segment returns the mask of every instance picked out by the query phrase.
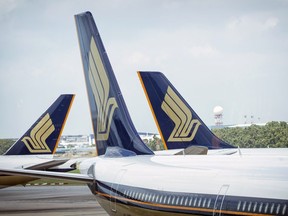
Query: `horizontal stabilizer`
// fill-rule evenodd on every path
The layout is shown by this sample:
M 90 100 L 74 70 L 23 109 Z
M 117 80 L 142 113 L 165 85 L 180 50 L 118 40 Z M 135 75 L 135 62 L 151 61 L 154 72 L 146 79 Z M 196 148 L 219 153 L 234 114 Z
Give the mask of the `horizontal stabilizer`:
M 72 181 L 86 183 L 93 183 L 93 177 L 83 174 L 69 173 L 54 172 L 44 171 L 33 170 L 21 169 L 0 169 L 0 174 L 10 175 L 17 176 L 23 176 L 37 178 L 47 178 L 52 179 L 50 178 L 57 179 L 70 180 Z
M 189 147 L 188 147 L 185 149 L 175 154 L 176 155 L 207 155 L 208 151 L 208 148 L 203 146 L 191 146 Z

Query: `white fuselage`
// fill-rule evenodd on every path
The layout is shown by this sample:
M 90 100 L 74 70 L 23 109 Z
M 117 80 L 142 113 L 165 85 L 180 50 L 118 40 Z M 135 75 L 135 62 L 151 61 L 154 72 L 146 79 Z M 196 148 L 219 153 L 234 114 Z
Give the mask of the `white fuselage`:
M 268 156 L 270 155 L 279 156 L 281 155 L 286 156 L 284 155 L 288 156 L 288 148 L 225 148 L 221 149 L 209 149 L 207 153 L 209 155 L 233 155 L 237 156 L 242 155 L 257 155 Z M 185 149 L 170 149 L 168 150 L 163 150 L 155 151 L 153 152 L 157 155 L 174 155 L 179 152 L 183 151 Z
M 226 155 L 203 155 L 181 156 L 135 156 L 119 158 L 107 158 L 102 156 L 87 160 L 80 164 L 80 169 L 81 173 L 86 173 L 90 165 L 94 163 L 94 176 L 97 182 L 106 184 L 112 190 L 106 193 L 102 191 L 98 194 L 110 199 L 110 203 L 116 203 L 112 205 L 104 206 L 108 212 L 110 207 L 112 212 L 115 212 L 117 199 L 127 202 L 131 202 L 138 205 L 152 203 L 159 205 L 164 208 L 173 206 L 182 207 L 188 211 L 193 204 L 197 207 L 205 207 L 207 211 L 222 211 L 215 201 L 207 206 L 209 196 L 217 196 L 222 195 L 236 199 L 239 211 L 245 212 L 254 210 L 257 213 L 284 213 L 279 215 L 285 215 L 288 209 L 288 205 L 283 204 L 283 200 L 288 203 L 288 156 L 246 155 L 237 157 Z M 222 196 L 223 204 L 221 200 L 221 206 L 226 203 Z M 175 194 L 169 198 L 167 194 Z M 234 211 L 225 211 L 229 214 Z M 121 192 L 119 188 L 124 188 Z M 118 195 L 114 193 L 118 190 Z M 187 199 L 189 195 L 192 199 Z M 281 199 L 281 203 L 276 202 Z

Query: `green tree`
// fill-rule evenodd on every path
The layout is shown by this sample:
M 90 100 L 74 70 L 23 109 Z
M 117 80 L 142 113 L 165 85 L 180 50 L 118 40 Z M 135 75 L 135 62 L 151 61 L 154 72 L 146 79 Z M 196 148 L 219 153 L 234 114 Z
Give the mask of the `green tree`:
M 146 143 L 149 148 L 154 151 L 163 150 L 164 150 L 164 146 L 161 139 L 160 139 L 155 135 L 154 135 L 152 140 L 146 140 Z
M 288 124 L 285 122 L 278 122 L 274 121 L 268 123 L 264 126 L 253 125 L 249 127 L 242 127 L 230 128 L 216 129 L 212 130 L 214 134 L 225 141 L 230 143 L 233 145 L 238 146 L 242 148 L 265 148 L 269 147 L 273 148 L 288 147 Z
M 0 139 L 0 153 L 1 155 L 5 153 L 16 140 L 14 139 Z

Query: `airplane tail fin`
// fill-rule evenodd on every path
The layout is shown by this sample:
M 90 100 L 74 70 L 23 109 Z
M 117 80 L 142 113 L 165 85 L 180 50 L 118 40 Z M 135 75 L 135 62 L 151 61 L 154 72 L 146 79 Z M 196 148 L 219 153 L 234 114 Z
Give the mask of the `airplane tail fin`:
M 236 148 L 217 137 L 213 134 L 200 118 L 179 93 L 176 89 L 161 72 L 138 72 L 138 75 L 154 118 L 166 149 L 186 148 L 190 146 L 205 146 L 209 149 L 230 148 Z
M 97 151 L 97 155 L 103 155 L 108 147 L 120 147 L 120 148 L 132 151 L 137 154 L 154 154 L 143 142 L 139 136 L 132 122 L 129 114 L 112 68 L 92 15 L 90 12 L 85 12 L 80 14 L 75 15 L 75 19 L 81 53 L 83 67 L 87 90 L 94 133 L 96 141 Z
M 6 152 L 5 155 L 26 155 L 33 154 L 37 155 L 42 154 L 54 154 L 58 145 L 61 135 L 73 101 L 75 96 L 70 94 L 66 94 L 58 97 L 58 98 L 39 118 L 20 139 L 13 144 Z

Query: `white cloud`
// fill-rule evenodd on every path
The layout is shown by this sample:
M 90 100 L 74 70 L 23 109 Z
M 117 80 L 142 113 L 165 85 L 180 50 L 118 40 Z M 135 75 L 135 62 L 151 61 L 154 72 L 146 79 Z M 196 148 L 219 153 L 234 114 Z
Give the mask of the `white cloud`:
M 275 25 L 276 27 L 279 21 L 279 19 L 275 17 L 269 17 L 265 22 L 263 26 L 263 30 L 268 30 L 275 27 Z
M 32 114 L 40 113 L 61 93 L 76 93 L 76 98 L 67 125 L 67 133 L 90 131 L 91 123 L 83 72 L 73 15 L 88 9 L 93 13 L 120 87 L 136 128 L 142 131 L 156 131 L 149 108 L 136 74 L 136 70 L 155 70 L 164 72 L 192 106 L 196 108 L 204 121 L 209 124 L 209 119 L 213 121 L 211 109 L 218 103 L 225 108 L 225 121 L 233 123 L 238 114 L 240 105 L 253 108 L 254 104 L 253 97 L 262 99 L 260 106 L 266 103 L 271 104 L 265 115 L 269 119 L 287 119 L 287 101 L 282 101 L 287 89 L 287 40 L 287 29 L 285 28 L 287 20 L 287 6 L 279 3 L 267 4 L 262 10 L 257 2 L 244 1 L 232 2 L 223 0 L 224 8 L 218 3 L 191 1 L 157 1 L 149 4 L 145 1 L 121 1 L 117 0 L 99 1 L 74 1 L 64 0 L 50 1 L 0 0 L 0 15 L 1 29 L 4 33 L 0 35 L 0 94 L 2 102 L 0 117 L 2 123 L 0 127 L 3 137 L 26 129 L 24 123 L 37 117 Z M 272 105 L 282 110 L 273 111 Z M 15 109 L 19 106 L 23 106 L 21 112 Z M 15 128 L 15 120 L 19 128 Z M 11 128 L 7 127 L 11 121 Z M 218 9 L 212 6 L 217 5 Z
M 10 13 L 12 11 L 19 5 L 17 4 L 20 4 L 24 1 L 14 0 L 1 0 L 0 3 L 0 15 L 2 16 L 4 14 Z
M 244 15 L 232 19 L 227 23 L 226 27 L 229 32 L 239 36 L 246 37 L 256 33 L 260 33 L 266 31 L 272 30 L 274 28 L 278 25 L 279 20 L 278 18 L 273 16 L 253 15 Z
M 190 48 L 189 49 L 189 53 L 193 55 L 192 56 L 197 58 L 198 57 L 211 57 L 217 55 L 218 51 L 210 45 L 208 44 L 203 44 L 205 45 L 196 46 L 198 45 L 193 46 Z
M 136 52 L 132 53 L 129 57 L 128 55 L 127 61 L 129 65 L 142 65 L 149 64 L 151 61 L 149 57 L 143 53 L 141 52 Z

